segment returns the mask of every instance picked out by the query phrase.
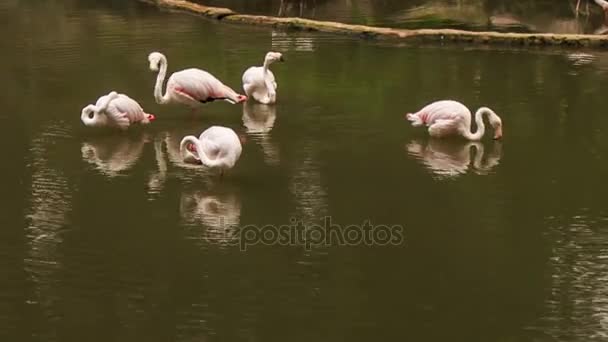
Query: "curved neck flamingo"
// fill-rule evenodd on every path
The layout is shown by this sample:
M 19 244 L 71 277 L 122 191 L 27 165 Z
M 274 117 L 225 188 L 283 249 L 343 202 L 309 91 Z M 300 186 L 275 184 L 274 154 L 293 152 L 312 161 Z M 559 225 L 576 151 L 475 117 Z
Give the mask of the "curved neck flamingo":
M 485 125 L 483 119 L 483 115 L 486 114 L 491 122 L 496 120 L 497 116 L 495 112 L 490 109 L 486 107 L 481 107 L 476 111 L 475 116 L 475 120 L 477 127 L 476 132 L 472 133 L 471 130 L 471 126 L 467 127 L 463 134 L 467 139 L 472 140 L 480 140 L 484 136 L 485 132 Z M 501 129 L 497 127 L 495 134 L 495 138 L 500 138 L 502 135 Z
M 91 104 L 87 105 L 81 112 L 81 119 L 83 123 L 87 126 L 94 126 L 104 124 L 107 117 L 101 117 L 100 113 L 106 111 L 111 101 L 117 98 L 118 94 L 114 91 L 112 91 L 105 97 L 104 101 L 101 102 L 99 106 Z
M 168 67 L 168 62 L 166 58 L 163 54 L 158 53 L 159 61 L 159 65 L 151 65 L 150 69 L 154 71 L 159 71 L 158 73 L 156 82 L 154 90 L 154 96 L 157 103 L 162 104 L 167 104 L 170 100 L 170 96 L 166 90 L 164 96 L 162 93 L 162 89 L 163 85 L 166 75 Z
M 276 97 L 275 85 L 271 80 L 269 74 L 269 70 L 270 64 L 271 64 L 275 61 L 271 56 L 267 54 L 264 61 L 263 66 L 263 76 L 265 87 L 266 87 L 269 99 L 272 102 L 274 102 Z
M 222 162 L 220 158 L 211 159 L 207 156 L 203 147 L 202 141 L 194 136 L 190 135 L 183 138 L 180 144 L 180 151 L 186 151 L 186 156 L 183 158 L 194 159 L 200 162 L 207 167 L 212 168 L 220 166 Z M 190 152 L 188 149 L 188 144 L 193 144 L 195 147 L 195 153 Z M 206 143 L 210 143 L 210 141 L 206 141 Z

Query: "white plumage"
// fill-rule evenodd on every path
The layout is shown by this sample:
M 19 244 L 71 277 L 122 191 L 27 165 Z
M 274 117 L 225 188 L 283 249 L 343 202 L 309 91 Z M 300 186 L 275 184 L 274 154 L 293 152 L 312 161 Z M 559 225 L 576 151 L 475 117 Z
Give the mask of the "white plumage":
M 278 85 L 272 72 L 269 68 L 269 65 L 277 61 L 284 61 L 281 53 L 275 52 L 268 52 L 266 55 L 263 66 L 248 68 L 244 73 L 242 78 L 243 84 L 243 88 L 247 96 L 251 97 L 257 101 L 264 104 L 274 104 L 276 101 L 276 92 Z
M 155 85 L 154 94 L 156 102 L 160 104 L 175 103 L 180 103 L 195 108 L 207 103 L 217 100 L 224 100 L 233 104 L 239 103 L 245 101 L 247 97 L 239 94 L 229 87 L 225 85 L 213 75 L 203 70 L 192 68 L 187 69 L 173 73 L 168 79 L 165 95 L 162 94 L 162 88 L 164 80 L 166 76 L 168 66 L 166 57 L 162 54 L 158 52 L 154 52 L 149 55 L 150 69 L 158 72 L 157 80 Z
M 218 169 L 222 175 L 227 170 L 233 168 L 240 157 L 242 150 L 241 142 L 237 134 L 230 128 L 219 126 L 212 126 L 206 130 L 197 138 L 191 135 L 183 138 L 180 144 L 180 151 L 185 161 L 196 162 L 213 169 Z
M 107 95 L 100 97 L 97 101 L 95 105 L 89 105 L 82 109 L 81 120 L 86 126 L 97 127 L 116 127 L 121 129 L 125 129 L 129 128 L 131 124 L 148 124 L 156 118 L 153 114 L 145 113 L 141 106 L 134 100 L 124 94 L 119 94 L 113 91 Z
M 483 136 L 485 132 L 485 125 L 483 121 L 483 115 L 487 114 L 491 125 L 495 129 L 494 139 L 500 139 L 502 136 L 502 122 L 499 116 L 490 109 L 486 107 L 479 108 L 475 114 L 475 120 L 477 127 L 476 133 L 471 133 L 471 113 L 469 109 L 459 102 L 450 100 L 442 100 L 431 103 L 415 113 L 410 113 L 406 114 L 406 119 L 410 121 L 413 126 L 420 126 L 424 125 L 428 126 L 429 134 L 434 137 L 444 137 L 454 135 L 459 135 L 469 140 L 480 140 Z

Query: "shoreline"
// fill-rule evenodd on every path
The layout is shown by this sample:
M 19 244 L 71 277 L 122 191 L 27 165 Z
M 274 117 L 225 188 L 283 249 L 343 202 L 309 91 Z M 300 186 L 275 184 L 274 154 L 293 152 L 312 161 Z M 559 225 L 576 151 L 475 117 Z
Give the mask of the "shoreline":
M 419 29 L 415 30 L 368 26 L 300 18 L 296 17 L 281 17 L 240 14 L 228 8 L 205 6 L 185 0 L 139 0 L 163 8 L 180 10 L 231 23 L 243 24 L 309 31 L 358 36 L 367 39 L 390 40 L 402 42 L 423 42 L 464 43 L 482 45 L 535 46 L 584 47 L 597 49 L 608 47 L 608 35 L 569 34 L 480 32 L 450 29 Z

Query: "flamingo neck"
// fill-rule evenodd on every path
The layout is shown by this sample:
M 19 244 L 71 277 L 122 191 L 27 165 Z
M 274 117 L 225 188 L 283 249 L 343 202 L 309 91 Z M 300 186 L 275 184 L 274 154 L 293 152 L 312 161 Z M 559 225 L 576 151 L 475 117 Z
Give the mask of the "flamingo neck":
M 167 73 L 168 63 L 166 57 L 162 55 L 160 65 L 160 69 L 157 78 L 154 90 L 154 95 L 155 99 L 158 104 L 165 104 L 169 102 L 169 94 L 165 91 L 164 96 L 162 93 L 162 89 L 165 78 Z
M 242 96 L 237 93 L 231 88 L 225 85 L 223 85 L 223 90 L 224 92 L 223 97 L 225 97 L 227 102 L 234 104 L 235 104 L 239 103 L 243 101 Z
M 187 158 L 190 158 L 200 162 L 207 167 L 212 168 L 217 167 L 221 165 L 221 160 L 217 159 L 211 159 L 205 154 L 203 146 L 203 142 L 199 139 L 193 136 L 185 136 L 180 144 L 180 150 L 183 154 L 186 150 L 186 156 L 184 156 L 184 160 L 188 162 Z M 196 148 L 196 153 L 191 153 L 187 148 L 189 143 L 193 144 Z
M 264 83 L 267 89 L 268 98 L 266 99 L 267 103 L 273 103 L 275 100 L 276 95 L 274 85 L 270 82 L 269 75 L 269 67 L 272 62 L 270 59 L 265 59 L 263 67 L 263 71 Z
M 198 157 L 198 153 L 196 154 L 190 152 L 189 147 L 188 149 L 190 143 L 196 146 L 198 143 L 198 139 L 195 137 L 190 135 L 183 138 L 180 144 L 180 152 L 183 160 L 188 163 L 192 163 L 195 164 L 200 163 L 200 158 Z
M 469 126 L 465 132 L 465 137 L 470 140 L 478 141 L 484 136 L 485 132 L 485 125 L 483 119 L 483 114 L 489 115 L 493 114 L 489 108 L 483 107 L 479 108 L 475 114 L 475 120 L 477 127 L 476 132 L 472 133 L 471 128 Z
M 99 106 L 93 105 L 92 104 L 88 105 L 82 110 L 81 119 L 84 124 L 91 127 L 98 126 L 102 126 L 107 124 L 107 117 L 99 114 L 104 111 L 104 115 L 111 101 L 117 98 L 118 94 L 113 91 L 104 97 L 102 101 Z
M 263 66 L 263 72 L 264 76 L 266 75 L 269 69 L 269 67 L 271 63 L 270 59 L 266 58 L 264 61 Z

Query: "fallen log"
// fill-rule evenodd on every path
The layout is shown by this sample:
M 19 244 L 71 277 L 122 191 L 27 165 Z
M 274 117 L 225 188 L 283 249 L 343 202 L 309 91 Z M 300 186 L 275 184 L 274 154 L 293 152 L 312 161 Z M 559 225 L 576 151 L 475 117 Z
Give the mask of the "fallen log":
M 176 9 L 232 23 L 248 24 L 290 29 L 352 35 L 374 39 L 389 39 L 405 41 L 460 42 L 474 44 L 492 44 L 530 46 L 554 46 L 600 48 L 608 47 L 608 36 L 600 35 L 572 34 L 527 33 L 480 32 L 450 29 L 401 29 L 348 24 L 336 22 L 307 19 L 295 17 L 281 17 L 240 14 L 228 8 L 206 6 L 185 0 L 141 0 L 165 8 Z

